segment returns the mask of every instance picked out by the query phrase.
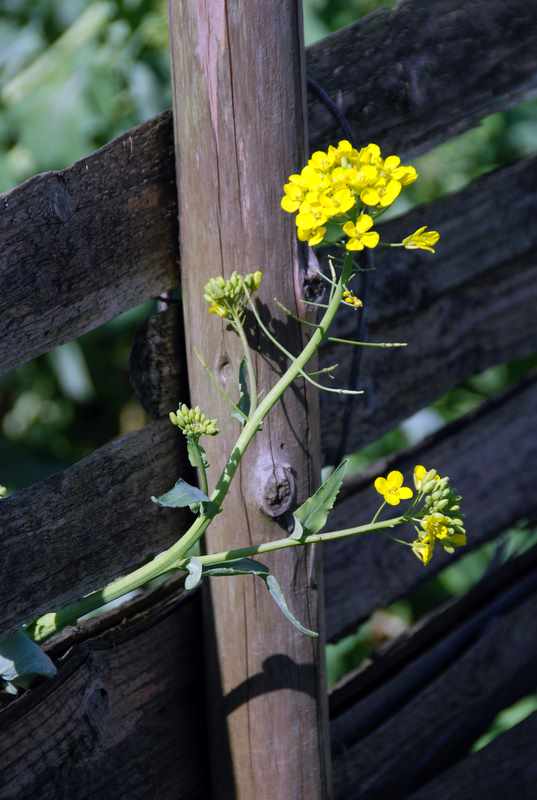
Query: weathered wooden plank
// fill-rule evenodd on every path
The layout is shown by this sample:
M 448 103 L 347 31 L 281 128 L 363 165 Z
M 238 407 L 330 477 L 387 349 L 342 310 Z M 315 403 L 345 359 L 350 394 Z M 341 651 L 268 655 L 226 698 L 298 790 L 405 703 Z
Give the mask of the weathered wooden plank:
M 135 129 L 64 171 L 38 175 L 0 198 L 0 348 L 0 373 L 85 332 L 155 295 L 176 285 L 178 277 L 176 208 L 171 120 L 166 116 Z
M 417 792 L 410 796 L 409 800 L 474 800 L 478 796 L 485 796 L 490 800 L 502 800 L 506 797 L 515 797 L 519 800 L 534 800 L 537 783 L 537 711 L 522 722 L 495 739 L 490 745 L 466 758 L 449 770 L 442 773 Z
M 325 463 L 334 463 L 341 436 L 346 454 L 371 442 L 466 379 L 492 366 L 533 355 L 537 348 L 537 317 L 534 312 L 537 299 L 537 255 L 500 266 L 485 277 L 440 295 L 421 313 L 369 329 L 372 341 L 408 341 L 408 347 L 389 350 L 369 348 L 363 353 L 360 384 L 366 393 L 355 400 L 356 408 L 350 425 L 342 429 L 344 400 L 337 396 L 323 396 L 321 400 L 322 416 L 330 424 L 324 429 Z M 327 346 L 321 354 L 321 364 L 325 366 L 336 363 L 342 365 L 336 375 L 344 386 L 344 366 L 351 357 L 338 346 Z
M 397 713 L 354 742 L 347 736 L 343 746 L 334 741 L 338 754 L 335 760 L 335 797 L 350 800 L 380 800 L 387 797 L 401 800 L 465 755 L 470 745 L 490 724 L 499 711 L 535 689 L 535 671 L 537 667 L 537 596 L 535 592 L 537 577 L 534 572 L 528 579 L 533 581 L 533 594 L 511 610 L 498 612 L 489 622 L 475 642 L 462 655 L 434 680 L 426 682 L 408 697 Z M 361 721 L 361 707 L 372 700 L 368 697 L 344 715 Z M 348 719 L 346 729 L 352 730 L 352 719 Z
M 360 22 L 325 39 L 309 50 L 308 71 L 339 103 L 353 125 L 357 141 L 375 141 L 389 149 L 406 153 L 422 151 L 475 125 L 480 118 L 514 104 L 537 90 L 537 20 L 532 7 L 524 0 L 473 0 L 463 3 L 458 0 L 402 0 L 393 10 L 383 9 L 367 16 Z M 316 102 L 310 116 L 316 144 L 324 144 L 334 139 L 334 123 L 329 113 Z
M 0 373 L 93 328 L 126 309 L 176 285 L 177 237 L 171 116 L 168 112 L 129 132 L 67 170 L 37 176 L 1 198 L 0 233 Z M 485 115 L 518 102 L 537 88 L 536 55 L 537 23 L 525 0 L 473 2 L 461 7 L 459 0 L 443 0 L 428 4 L 407 0 L 393 11 L 381 10 L 307 50 L 307 73 L 339 100 L 354 126 L 357 142 L 374 141 L 406 153 L 425 149 L 473 125 Z M 312 93 L 310 99 L 310 136 L 312 149 L 342 136 L 330 113 Z
M 464 512 L 470 547 L 474 547 L 493 537 L 516 520 L 537 513 L 537 499 L 533 489 L 537 474 L 537 440 L 527 433 L 537 425 L 537 381 L 533 379 L 498 399 L 487 403 L 477 412 L 447 426 L 420 445 L 377 465 L 356 481 L 331 515 L 330 528 L 335 529 L 371 519 L 378 505 L 378 496 L 372 486 L 373 477 L 393 468 L 401 469 L 410 479 L 414 464 L 422 463 L 452 477 L 453 483 L 464 497 Z M 385 606 L 425 580 L 454 557 L 438 553 L 427 569 L 408 551 L 382 537 L 369 536 L 358 539 L 331 543 L 325 551 L 325 571 L 328 636 L 335 638 L 368 616 L 375 608 Z
M 129 376 L 136 395 L 146 412 L 154 418 L 166 417 L 170 411 L 176 409 L 180 401 L 186 402 L 188 394 L 188 379 L 184 346 L 183 322 L 180 302 L 174 302 L 162 311 L 151 316 L 140 326 L 135 335 L 129 363 Z
M 202 288 L 210 277 L 263 267 L 264 276 L 260 294 L 265 303 L 275 294 L 295 309 L 303 296 L 303 252 L 276 202 L 281 190 L 281 175 L 303 160 L 306 147 L 301 0 L 271 4 L 261 0 L 222 4 L 221 0 L 173 0 L 169 3 L 176 143 L 180 168 L 178 176 L 185 327 L 191 397 L 211 416 L 218 417 L 221 432 L 216 440 L 206 441 L 211 483 L 222 471 L 237 437 L 237 423 L 229 418 L 229 406 L 213 388 L 195 355 L 194 347 L 204 353 L 222 386 L 234 393 L 242 354 L 240 338 L 227 331 L 226 320 L 208 319 Z M 276 610 L 260 581 L 237 581 L 216 579 L 210 586 L 212 607 L 206 635 L 216 667 L 206 690 L 212 724 L 211 763 L 213 794 L 221 800 L 271 800 L 276 797 L 313 800 L 328 797 L 328 748 L 324 656 L 318 640 L 300 635 Z M 320 471 L 318 402 L 302 385 L 275 408 L 238 467 L 221 515 L 214 519 L 206 536 L 211 550 L 264 542 L 282 535 L 276 518 L 307 497 L 316 485 Z M 269 562 L 295 614 L 311 629 L 322 625 L 322 597 L 317 580 L 320 564 L 304 551 L 280 553 Z M 275 379 L 275 370 L 263 354 L 253 353 L 259 390 L 266 392 Z M 286 347 L 302 348 L 301 327 L 292 323 L 281 336 Z M 220 730 L 226 720 L 230 750 L 222 748 Z M 266 744 L 271 741 L 271 759 L 266 759 Z
M 451 662 L 475 637 L 476 631 L 482 630 L 491 616 L 498 612 L 493 602 L 501 595 L 503 604 L 511 600 L 520 583 L 529 573 L 534 573 L 537 565 L 537 546 L 521 555 L 510 559 L 499 566 L 488 571 L 467 593 L 436 608 L 409 629 L 377 650 L 373 658 L 364 660 L 356 669 L 344 675 L 330 691 L 330 715 L 333 720 L 341 715 L 357 702 L 380 687 L 429 651 L 429 657 L 420 660 L 420 670 L 412 668 L 412 687 L 419 687 Z M 408 695 L 409 681 L 403 680 L 395 692 L 374 710 L 376 716 L 388 716 L 393 703 L 400 704 L 400 697 Z M 368 721 L 364 719 L 362 727 L 367 729 Z
M 0 713 L 0 800 L 57 800 L 61 797 L 82 800 L 165 800 L 199 800 L 208 797 L 203 684 L 203 659 L 199 633 L 201 622 L 199 597 L 175 595 L 87 641 L 71 646 L 69 640 L 64 642 L 59 674 L 53 681 L 43 683 Z
M 99 587 L 163 549 L 176 539 L 188 516 L 182 511 L 161 508 L 150 501 L 150 496 L 160 494 L 171 486 L 180 474 L 186 474 L 186 459 L 179 442 L 177 431 L 164 419 L 112 442 L 63 472 L 24 490 L 3 501 L 0 510 L 0 524 L 4 553 L 0 586 L 0 630 L 4 631 L 42 612 L 52 610 Z

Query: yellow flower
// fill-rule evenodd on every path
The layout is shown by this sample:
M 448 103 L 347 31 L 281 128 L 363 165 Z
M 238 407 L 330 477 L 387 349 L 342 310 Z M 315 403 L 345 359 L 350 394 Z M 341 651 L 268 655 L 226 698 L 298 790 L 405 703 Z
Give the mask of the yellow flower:
M 423 489 L 424 484 L 427 475 L 427 483 L 430 480 L 440 480 L 440 475 L 434 469 L 428 470 L 425 466 L 421 465 L 415 465 L 413 475 L 414 483 L 415 487 L 418 491 Z
M 402 189 L 402 185 L 399 181 L 392 179 L 388 180 L 384 178 L 380 178 L 372 187 L 365 188 L 360 194 L 360 198 L 365 205 L 370 206 L 375 206 L 379 205 L 383 208 L 387 207 L 393 203 L 400 193 Z
M 431 560 L 434 553 L 435 545 L 435 537 L 430 534 L 425 534 L 424 536 L 417 539 L 412 542 L 411 546 L 414 553 L 422 562 L 426 567 Z
M 438 231 L 432 230 L 427 231 L 427 226 L 422 226 L 415 231 L 415 232 L 404 238 L 402 244 L 407 249 L 421 249 L 431 253 L 435 253 L 434 247 L 440 239 L 440 234 Z
M 386 503 L 394 506 L 399 505 L 400 501 L 409 499 L 413 497 L 413 491 L 408 487 L 403 486 L 404 479 L 402 474 L 399 470 L 394 470 L 389 472 L 386 478 L 382 477 L 375 478 L 374 486 L 377 492 L 382 495 Z
M 438 513 L 433 513 L 426 516 L 421 520 L 421 524 L 427 535 L 430 535 L 441 541 L 443 546 L 448 552 L 453 552 L 454 547 L 460 547 L 466 545 L 467 540 L 466 535 L 462 526 L 462 520 L 455 520 L 448 516 Z
M 343 302 L 355 308 L 362 308 L 363 304 L 362 300 L 355 295 L 351 290 L 346 289 L 343 293 L 342 298 Z
M 373 225 L 373 220 L 371 216 L 367 214 L 360 215 L 355 223 L 349 221 L 343 225 L 343 231 L 350 238 L 346 243 L 346 249 L 350 251 L 362 251 L 364 247 L 373 248 L 377 246 L 380 238 L 378 232 L 369 230 Z

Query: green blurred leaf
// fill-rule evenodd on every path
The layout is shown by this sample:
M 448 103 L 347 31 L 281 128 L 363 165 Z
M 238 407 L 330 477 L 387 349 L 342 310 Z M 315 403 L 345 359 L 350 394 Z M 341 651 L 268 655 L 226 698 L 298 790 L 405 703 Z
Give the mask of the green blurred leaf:
M 57 669 L 51 660 L 46 654 L 29 636 L 22 628 L 0 640 L 0 679 L 9 685 L 28 689 L 35 677 L 42 676 L 50 678 L 56 675 Z M 8 688 L 8 692 L 13 693 L 13 690 Z

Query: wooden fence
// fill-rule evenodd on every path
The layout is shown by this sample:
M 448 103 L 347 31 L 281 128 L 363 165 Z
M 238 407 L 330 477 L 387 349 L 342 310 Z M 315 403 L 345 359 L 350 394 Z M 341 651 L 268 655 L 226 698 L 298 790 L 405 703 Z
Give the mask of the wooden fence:
M 345 678 L 330 694 L 333 796 L 350 800 L 474 798 L 478 791 L 492 798 L 537 796 L 536 713 L 475 755 L 468 748 L 499 711 L 537 688 L 537 547 L 489 572 L 466 596 L 439 610 L 368 664 Z M 201 593 L 185 594 L 175 578 L 153 595 L 64 632 L 47 646 L 60 665 L 59 675 L 12 703 L 0 715 L 0 800 L 209 798 Z M 347 435 L 347 452 L 365 445 L 479 370 L 537 352 L 537 158 L 529 158 L 475 180 L 464 189 L 385 225 L 388 239 L 427 223 L 443 232 L 442 245 L 430 266 L 406 251 L 379 257 L 370 296 L 370 336 L 412 343 L 406 351 L 366 351 L 361 367 L 367 390 Z M 125 134 L 64 171 L 36 176 L 0 198 L 0 371 L 6 371 L 96 327 L 131 307 L 176 287 L 180 268 L 172 116 L 167 113 Z M 0 612 L 1 632 L 97 588 L 171 544 L 188 518 L 143 500 L 169 488 L 170 476 L 188 474 L 187 460 L 165 415 L 189 394 L 181 322 L 175 307 L 149 318 L 133 344 L 133 386 L 153 421 L 144 429 L 111 442 L 76 465 L 3 501 L 0 509 L 3 549 Z M 483 116 L 512 106 L 537 91 L 537 18 L 528 1 L 403 0 L 394 11 L 382 10 L 306 50 L 306 72 L 336 98 L 352 124 L 357 143 L 372 141 L 411 157 L 475 125 Z M 494 538 L 519 519 L 537 521 L 537 379 L 530 376 L 512 389 L 373 470 L 426 463 L 452 475 L 464 498 L 470 549 Z M 368 538 L 326 547 L 324 569 L 327 638 L 334 642 L 378 609 L 408 594 L 447 562 L 438 556 L 428 570 L 383 540 Z M 330 524 L 365 518 L 372 510 L 371 473 L 347 483 Z M 332 464 L 341 439 L 341 399 L 322 396 L 321 437 L 324 464 Z M 335 120 L 313 94 L 308 104 L 311 149 L 340 138 Z M 349 352 L 332 345 L 323 350 L 320 361 L 350 367 Z M 227 696 L 228 708 L 243 700 Z

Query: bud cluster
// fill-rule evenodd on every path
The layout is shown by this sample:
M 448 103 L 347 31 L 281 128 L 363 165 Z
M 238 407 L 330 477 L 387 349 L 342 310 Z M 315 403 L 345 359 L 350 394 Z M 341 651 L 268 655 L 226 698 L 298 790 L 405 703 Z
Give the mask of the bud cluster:
M 415 528 L 419 537 L 412 542 L 412 548 L 416 556 L 427 566 L 433 554 L 437 540 L 446 552 L 453 553 L 456 548 L 466 545 L 466 533 L 463 521 L 459 515 L 461 497 L 455 493 L 449 483 L 449 477 L 441 477 L 435 469 L 427 470 L 419 464 L 414 471 L 414 482 L 419 494 L 417 499 L 422 501 L 420 520 L 420 528 Z
M 211 278 L 204 287 L 204 298 L 209 304 L 209 312 L 225 319 L 231 319 L 242 316 L 247 300 L 247 292 L 252 295 L 261 285 L 263 274 L 260 270 L 246 275 L 241 275 L 234 271 L 228 280 L 221 277 Z
M 169 417 L 172 424 L 176 426 L 183 432 L 185 436 L 196 439 L 203 435 L 213 436 L 219 433 L 217 420 L 209 418 L 202 412 L 198 406 L 191 409 L 184 403 L 177 410 L 177 412 L 170 412 Z

